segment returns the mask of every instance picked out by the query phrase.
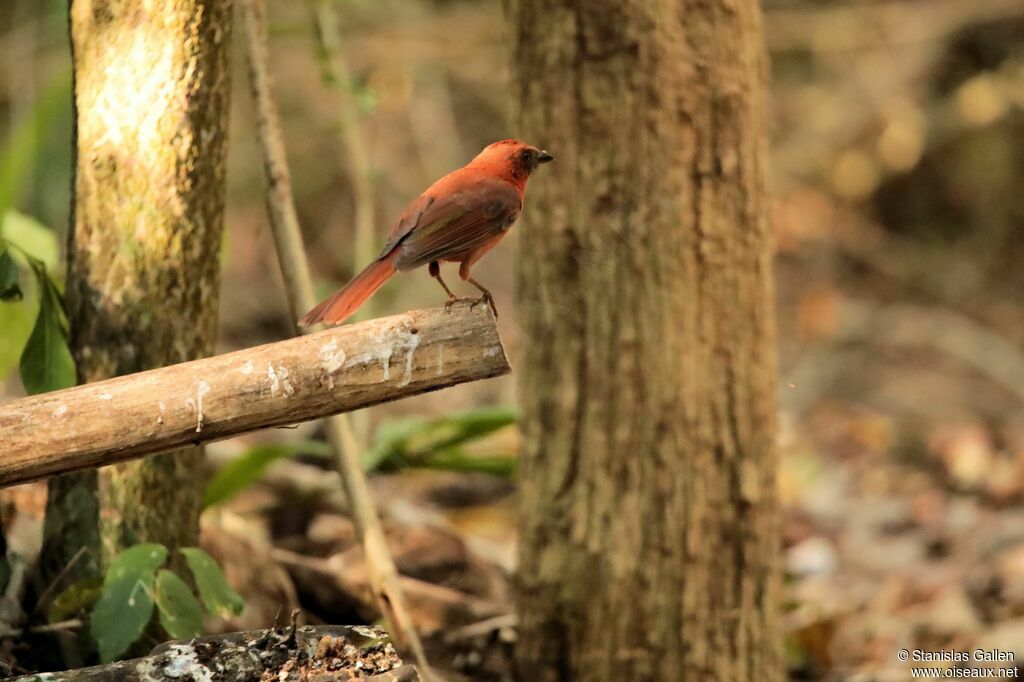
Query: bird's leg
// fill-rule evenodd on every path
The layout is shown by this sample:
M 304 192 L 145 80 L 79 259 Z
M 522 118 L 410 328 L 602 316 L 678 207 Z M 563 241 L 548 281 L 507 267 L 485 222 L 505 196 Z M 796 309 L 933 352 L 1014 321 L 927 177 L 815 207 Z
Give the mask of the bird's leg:
M 491 292 L 480 284 L 470 276 L 467 271 L 463 279 L 470 283 L 482 292 L 482 296 L 478 299 L 475 299 L 472 305 L 483 302 L 488 303 L 496 319 L 498 316 L 498 312 Z M 462 270 L 460 267 L 460 275 L 462 275 Z
M 439 263 L 435 261 L 430 263 L 428 269 L 430 275 L 437 280 L 446 293 L 450 302 L 457 299 L 456 295 L 452 292 L 441 277 Z
M 445 306 L 446 310 L 450 308 L 453 303 L 468 299 L 461 298 L 455 295 L 449 288 L 441 277 L 439 263 L 435 261 L 429 264 L 428 270 L 431 276 L 437 280 L 448 296 Z

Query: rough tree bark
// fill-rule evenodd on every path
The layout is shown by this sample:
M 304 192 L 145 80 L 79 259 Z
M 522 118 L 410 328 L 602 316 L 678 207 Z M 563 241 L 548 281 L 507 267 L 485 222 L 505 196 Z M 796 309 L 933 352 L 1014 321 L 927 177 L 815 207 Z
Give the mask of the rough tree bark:
M 201 357 L 212 352 L 215 336 L 225 184 L 225 161 L 229 103 L 229 54 L 232 17 L 231 0 L 180 0 L 169 4 L 136 0 L 73 0 L 70 11 L 76 135 L 73 217 L 69 237 L 67 295 L 72 347 L 82 383 Z M 201 498 L 201 448 L 101 469 L 98 479 L 103 548 L 105 555 L 141 541 L 162 542 L 172 547 L 196 542 Z M 51 482 L 45 557 L 51 566 L 82 545 L 95 543 L 88 528 L 96 524 L 96 511 L 77 513 L 68 496 L 83 500 L 95 495 L 97 475 L 87 473 Z
M 535 180 L 519 234 L 518 287 L 525 338 L 545 341 L 528 344 L 519 374 L 525 438 L 520 483 L 521 548 L 518 658 L 524 680 L 781 680 L 781 642 L 777 627 L 776 377 L 770 240 L 765 182 L 765 72 L 760 13 L 756 0 L 697 1 L 590 0 L 576 3 L 509 0 L 522 137 L 555 153 L 554 173 Z

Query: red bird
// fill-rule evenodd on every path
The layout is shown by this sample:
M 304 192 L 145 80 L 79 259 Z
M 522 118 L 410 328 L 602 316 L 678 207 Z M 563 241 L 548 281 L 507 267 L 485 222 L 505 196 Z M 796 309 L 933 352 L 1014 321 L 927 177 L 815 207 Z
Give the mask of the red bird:
M 483 293 L 474 303 L 486 301 L 497 316 L 497 312 L 491 293 L 470 276 L 470 267 L 505 236 L 521 212 L 527 180 L 537 166 L 555 159 L 551 154 L 515 139 L 509 139 L 490 144 L 465 166 L 439 179 L 406 208 L 391 231 L 386 245 L 378 257 L 340 290 L 308 312 L 300 321 L 300 325 L 309 326 L 321 322 L 336 324 L 343 322 L 395 273 L 429 264 L 429 274 L 437 280 L 448 296 L 446 306 L 459 300 L 441 278 L 439 261 L 460 262 L 459 275 Z

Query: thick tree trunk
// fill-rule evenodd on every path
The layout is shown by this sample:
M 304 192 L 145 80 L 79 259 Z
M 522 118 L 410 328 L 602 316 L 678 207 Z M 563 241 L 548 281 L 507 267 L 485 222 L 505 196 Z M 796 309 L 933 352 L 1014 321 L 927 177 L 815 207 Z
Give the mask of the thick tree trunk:
M 225 160 L 229 102 L 229 54 L 232 17 L 231 0 L 183 0 L 171 3 L 152 3 L 139 0 L 73 0 L 70 11 L 75 89 L 76 133 L 75 199 L 68 254 L 67 300 L 73 351 L 83 383 L 205 356 L 212 351 L 215 337 L 225 185 Z M 173 546 L 196 543 L 202 490 L 200 448 L 105 468 L 98 476 L 104 554 L 145 540 Z M 50 485 L 51 501 L 48 509 L 47 560 L 54 561 L 57 529 L 70 527 L 60 513 L 67 510 L 67 494 L 85 495 L 96 486 L 96 475 L 87 473 Z M 76 525 L 88 543 L 88 518 Z M 64 537 L 65 547 L 82 544 Z
M 777 625 L 776 377 L 770 240 L 765 182 L 765 62 L 757 0 L 659 2 L 595 0 L 567 5 L 531 0 L 510 0 L 522 135 L 557 155 L 554 173 L 535 179 L 519 238 L 520 312 L 527 339 L 525 362 L 519 371 L 525 440 L 520 481 L 521 548 L 518 655 L 523 677 L 533 680 L 781 680 L 781 640 Z

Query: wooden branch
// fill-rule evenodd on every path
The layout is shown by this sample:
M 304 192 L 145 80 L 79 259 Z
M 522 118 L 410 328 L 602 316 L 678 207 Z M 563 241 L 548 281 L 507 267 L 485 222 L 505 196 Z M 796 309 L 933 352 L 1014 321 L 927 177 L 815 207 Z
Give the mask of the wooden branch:
M 159 645 L 146 657 L 80 669 L 18 677 L 26 682 L 43 679 L 58 682 L 133 682 L 141 679 L 155 681 L 205 680 L 309 679 L 321 682 L 414 682 L 420 678 L 414 666 L 404 665 L 391 646 L 386 632 L 373 627 L 320 625 L 281 630 L 267 630 L 200 637 L 187 642 L 173 642 Z
M 486 307 L 463 304 L 446 309 L 422 310 L 341 327 L 244 350 L 17 400 L 0 406 L 0 487 L 88 467 L 102 466 L 186 445 L 216 440 L 257 429 L 314 419 L 474 380 L 501 375 L 510 371 L 493 316 Z

